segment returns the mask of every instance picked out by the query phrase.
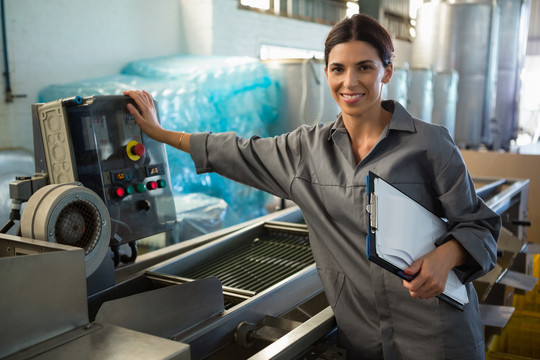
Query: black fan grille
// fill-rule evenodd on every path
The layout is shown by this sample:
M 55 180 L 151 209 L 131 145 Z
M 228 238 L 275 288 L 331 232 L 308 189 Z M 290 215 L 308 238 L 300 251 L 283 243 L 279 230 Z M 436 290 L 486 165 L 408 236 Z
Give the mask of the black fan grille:
M 57 243 L 83 248 L 85 251 L 85 256 L 89 254 L 98 244 L 101 233 L 101 217 L 96 206 L 89 201 L 85 200 L 78 200 L 71 203 L 61 210 L 55 225 L 55 238 Z

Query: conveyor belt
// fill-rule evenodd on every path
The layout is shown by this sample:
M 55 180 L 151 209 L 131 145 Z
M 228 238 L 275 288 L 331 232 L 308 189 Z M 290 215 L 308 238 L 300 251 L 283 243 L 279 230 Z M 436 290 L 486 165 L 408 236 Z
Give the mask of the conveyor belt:
M 146 273 L 146 277 L 156 283 L 165 285 L 183 283 L 210 277 L 217 277 L 222 284 L 225 306 L 228 309 L 254 296 L 313 265 L 314 261 L 310 248 L 307 228 L 305 224 L 292 224 L 270 221 L 265 223 L 259 224 L 250 229 L 241 231 L 213 245 L 208 246 L 161 268 L 155 269 Z

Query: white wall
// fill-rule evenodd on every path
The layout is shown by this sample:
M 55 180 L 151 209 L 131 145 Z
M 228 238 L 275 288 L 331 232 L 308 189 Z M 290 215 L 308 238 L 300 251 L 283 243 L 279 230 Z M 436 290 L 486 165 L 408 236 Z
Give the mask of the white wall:
M 324 51 L 324 41 L 331 28 L 331 26 L 255 12 L 243 9 L 238 9 L 238 0 L 214 0 L 213 16 L 214 20 L 214 34 L 212 50 L 215 55 L 222 55 L 259 56 L 259 50 L 261 45 L 265 44 L 279 46 L 299 48 L 311 50 Z
M 199 55 L 212 55 L 213 35 L 214 26 L 213 5 L 214 0 L 180 0 L 182 7 L 182 26 L 185 32 L 186 52 L 190 54 Z
M 137 59 L 184 52 L 185 44 L 181 27 L 181 5 L 179 0 L 160 0 L 156 1 L 140 0 L 49 0 L 45 1 L 27 0 L 5 0 L 6 33 L 12 89 L 14 94 L 26 94 L 27 98 L 19 98 L 8 104 L 4 103 L 4 93 L 0 93 L 0 149 L 22 147 L 32 151 L 31 104 L 36 102 L 39 90 L 51 84 L 64 83 L 116 74 L 127 62 Z M 1 83 L 2 91 L 5 87 L 5 78 L 1 78 Z
M 182 4 L 182 19 L 185 35 L 187 53 L 201 55 L 246 56 L 258 57 L 261 45 L 272 45 L 322 51 L 324 46 L 324 40 L 331 28 L 331 26 L 271 15 L 244 9 L 239 9 L 237 0 L 180 0 Z

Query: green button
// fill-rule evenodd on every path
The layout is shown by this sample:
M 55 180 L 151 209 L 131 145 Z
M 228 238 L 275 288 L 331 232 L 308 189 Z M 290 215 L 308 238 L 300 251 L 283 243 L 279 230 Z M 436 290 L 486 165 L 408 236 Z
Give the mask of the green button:
M 140 183 L 136 185 L 136 191 L 140 193 L 145 192 L 146 190 L 146 186 L 142 183 Z
M 133 194 L 134 190 L 134 187 L 131 185 L 129 185 L 125 187 L 126 193 L 129 195 Z
M 160 180 L 158 180 L 157 183 L 159 188 L 165 188 L 166 186 L 166 181 L 162 179 Z

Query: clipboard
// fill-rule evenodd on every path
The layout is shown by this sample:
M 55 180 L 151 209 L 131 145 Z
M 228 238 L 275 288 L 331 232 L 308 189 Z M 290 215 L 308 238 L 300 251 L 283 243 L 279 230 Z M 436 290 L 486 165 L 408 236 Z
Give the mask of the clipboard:
M 445 221 L 428 210 L 420 204 L 372 172 L 368 172 L 367 183 L 368 204 L 366 208 L 368 216 L 367 255 L 369 260 L 407 281 L 411 281 L 415 277 L 405 273 L 403 270 L 410 266 L 413 261 L 435 249 L 435 242 L 447 232 L 447 225 Z M 450 270 L 444 292 L 436 297 L 462 310 L 469 301 L 465 285 L 461 283 L 455 272 Z

